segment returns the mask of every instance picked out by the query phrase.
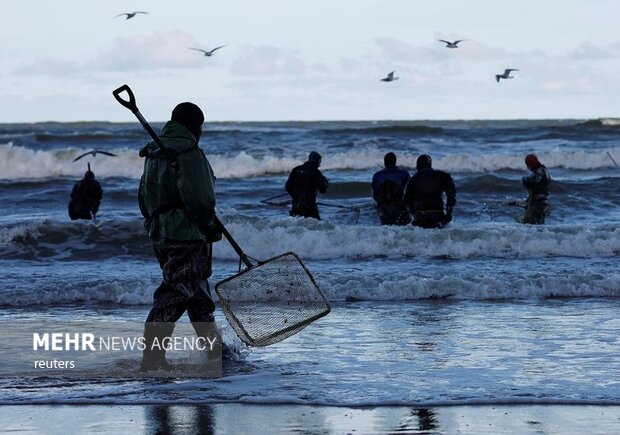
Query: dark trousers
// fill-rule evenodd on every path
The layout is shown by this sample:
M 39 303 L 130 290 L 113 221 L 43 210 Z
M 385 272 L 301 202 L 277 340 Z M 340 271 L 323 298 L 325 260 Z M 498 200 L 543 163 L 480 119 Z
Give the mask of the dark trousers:
M 309 218 L 314 218 L 321 221 L 317 205 L 316 203 L 303 203 L 301 204 L 293 204 L 292 209 L 290 212 L 290 215 L 293 216 Z
M 407 225 L 412 221 L 405 205 L 400 200 L 387 203 L 383 202 L 377 204 L 380 220 L 382 225 L 396 225 L 403 226 Z
M 211 297 L 208 282 L 211 245 L 201 241 L 176 241 L 164 247 L 154 246 L 155 253 L 163 273 L 163 281 L 154 293 L 153 305 L 146 320 L 144 333 L 146 348 L 143 353 L 143 368 L 157 368 L 165 359 L 165 350 L 152 346 L 156 338 L 161 343 L 164 338 L 170 337 L 174 329 L 176 321 L 187 311 L 190 320 L 198 336 L 203 336 L 206 332 L 201 324 L 214 321 L 213 313 L 216 307 Z
M 415 212 L 413 220 L 412 225 L 427 229 L 436 228 L 442 228 L 446 222 L 446 218 L 443 212 Z
M 531 201 L 526 205 L 525 212 L 523 222 L 527 224 L 544 224 L 545 218 L 549 213 L 549 206 L 547 201 Z

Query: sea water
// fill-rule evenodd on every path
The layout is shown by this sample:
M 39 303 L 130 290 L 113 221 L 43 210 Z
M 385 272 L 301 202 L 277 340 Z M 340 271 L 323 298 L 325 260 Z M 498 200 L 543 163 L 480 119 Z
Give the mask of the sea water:
M 612 160 L 620 161 L 620 126 L 611 120 L 597 122 L 561 121 L 520 121 L 241 123 L 207 124 L 200 143 L 215 171 L 218 214 L 249 256 L 264 260 L 289 250 L 299 254 L 334 307 L 332 313 L 286 341 L 266 348 L 243 350 L 238 360 L 225 362 L 223 378 L 179 380 L 26 378 L 6 376 L 0 380 L 0 403 L 204 403 L 215 402 L 317 404 L 347 406 L 376 405 L 425 405 L 492 403 L 620 404 L 620 274 L 617 269 L 620 252 L 620 171 Z M 137 152 L 149 138 L 137 124 L 82 123 L 66 124 L 0 124 L 0 314 L 2 322 L 75 321 L 143 322 L 161 275 L 144 232 L 137 204 L 137 187 L 143 163 Z M 453 223 L 441 230 L 381 226 L 370 193 L 370 181 L 388 151 L 396 152 L 398 164 L 414 172 L 417 155 L 431 154 L 434 167 L 452 173 L 458 191 Z M 321 206 L 322 221 L 288 217 L 288 208 L 259 202 L 281 194 L 289 171 L 314 150 L 323 155 L 321 168 L 330 181 L 330 189 L 319 201 L 360 211 Z M 523 210 L 506 203 L 526 197 L 520 178 L 528 174 L 522 158 L 534 151 L 553 176 L 550 197 L 553 211 L 543 227 L 516 223 Z M 88 161 L 105 191 L 97 222 L 70 221 L 66 212 L 71 188 L 85 172 Z M 238 271 L 238 259 L 226 242 L 216 244 L 212 284 Z M 72 159 L 92 149 L 108 150 L 118 157 L 88 156 L 73 164 Z

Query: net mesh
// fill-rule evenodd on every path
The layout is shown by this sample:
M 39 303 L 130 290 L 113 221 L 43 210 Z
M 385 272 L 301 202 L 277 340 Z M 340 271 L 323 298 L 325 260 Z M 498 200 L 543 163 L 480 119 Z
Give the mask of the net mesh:
M 315 320 L 328 314 L 331 308 L 329 303 L 309 272 L 295 253 L 287 253 L 270 259 L 218 283 L 215 288 L 225 316 L 241 340 L 251 346 L 266 346 L 283 340 L 297 333 Z

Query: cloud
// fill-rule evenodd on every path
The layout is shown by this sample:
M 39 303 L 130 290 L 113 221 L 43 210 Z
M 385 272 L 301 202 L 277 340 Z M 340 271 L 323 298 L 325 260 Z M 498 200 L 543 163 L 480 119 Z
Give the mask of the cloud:
M 393 61 L 397 61 L 403 63 L 443 63 L 455 60 L 478 61 L 500 60 L 509 57 L 509 53 L 501 47 L 494 47 L 488 46 L 474 40 L 466 39 L 461 43 L 457 49 L 447 49 L 443 43 L 437 40 L 442 39 L 451 40 L 456 38 L 448 38 L 436 34 L 432 45 L 414 45 L 398 39 L 385 37 L 381 38 L 376 38 L 374 41 L 387 59 Z
M 254 76 L 299 75 L 305 74 L 309 68 L 306 63 L 302 60 L 300 52 L 288 49 L 283 49 L 272 46 L 254 46 L 248 45 L 243 47 L 240 55 L 237 59 L 233 61 L 230 71 L 232 74 L 242 76 Z
M 190 50 L 187 47 L 201 47 L 198 42 L 186 33 L 178 31 L 171 32 L 136 35 L 128 37 L 115 39 L 113 47 L 92 62 L 92 66 L 99 70 L 116 71 L 165 69 L 195 69 L 204 66 L 206 61 L 212 61 L 213 59 L 206 59 L 198 52 Z
M 12 71 L 19 75 L 42 75 L 56 77 L 71 77 L 83 71 L 83 66 L 77 62 L 68 60 L 47 58 L 38 58 L 34 60 L 18 66 Z
M 381 37 L 374 40 L 381 52 L 388 60 L 401 62 L 404 63 L 415 63 L 432 61 L 440 61 L 444 59 L 443 53 L 437 50 L 423 46 L 413 45 L 395 38 Z
M 620 41 L 603 47 L 594 45 L 589 42 L 585 42 L 569 53 L 568 57 L 577 60 L 601 60 L 612 59 L 620 57 Z
M 184 32 L 175 31 L 166 33 L 143 34 L 114 39 L 113 45 L 102 53 L 91 58 L 79 61 L 47 57 L 34 60 L 17 66 L 14 71 L 21 75 L 37 75 L 55 77 L 64 77 L 87 73 L 138 71 L 197 69 L 216 62 L 216 58 L 205 59 L 201 53 L 187 49 L 190 47 L 200 47 L 200 43 Z

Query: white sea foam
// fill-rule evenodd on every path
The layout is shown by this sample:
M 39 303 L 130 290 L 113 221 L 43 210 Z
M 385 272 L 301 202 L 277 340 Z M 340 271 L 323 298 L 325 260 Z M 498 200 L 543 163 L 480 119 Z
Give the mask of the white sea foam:
M 220 217 L 248 254 L 262 260 L 290 251 L 296 252 L 308 265 L 330 300 L 411 300 L 431 298 L 476 299 L 503 299 L 541 297 L 620 297 L 620 274 L 608 269 L 620 253 L 620 229 L 611 224 L 590 225 L 576 224 L 539 227 L 492 223 L 478 225 L 474 228 L 456 225 L 443 230 L 357 225 L 339 225 L 307 219 L 230 217 L 224 212 Z M 13 280 L 7 268 L 1 304 L 15 306 L 93 301 L 132 305 L 150 303 L 153 290 L 159 283 L 160 275 L 139 221 L 117 222 L 109 226 L 97 227 L 47 219 L 0 227 L 0 257 L 4 260 L 17 260 L 17 268 L 23 259 L 42 262 L 29 281 Z M 213 283 L 233 273 L 237 256 L 225 241 L 215 245 L 216 274 Z M 65 274 L 53 265 L 67 261 L 79 261 L 68 264 Z M 87 266 L 95 259 L 101 262 L 99 268 Z M 547 270 L 548 260 L 553 260 L 554 269 Z M 507 265 L 501 271 L 495 266 Z
M 620 256 L 620 228 L 613 224 L 570 224 L 538 226 L 526 226 L 514 224 L 486 223 L 472 227 L 456 223 L 443 230 L 426 230 L 410 226 L 398 227 L 371 225 L 335 225 L 329 222 L 286 217 L 277 219 L 235 216 L 227 219 L 225 212 L 221 217 L 229 230 L 249 254 L 264 259 L 292 250 L 303 258 L 312 260 L 369 259 L 380 257 L 394 257 L 417 258 L 440 257 L 456 259 L 495 258 L 548 258 L 561 257 L 584 258 L 613 258 Z M 99 226 L 45 219 L 0 227 L 0 256 L 22 256 L 32 253 L 34 261 L 40 248 L 46 248 L 46 258 L 50 257 L 53 251 L 73 250 L 77 252 L 90 249 L 102 258 L 139 252 L 149 245 L 140 221 L 117 222 Z M 215 255 L 217 259 L 233 260 L 238 258 L 228 243 L 222 242 L 215 245 Z
M 47 305 L 72 303 L 93 302 L 112 303 L 122 305 L 146 305 L 152 303 L 153 293 L 159 283 L 146 279 L 138 279 L 132 278 L 123 280 L 117 279 L 89 282 L 85 280 L 80 282 L 73 281 L 65 282 L 54 281 L 38 285 L 36 290 L 32 289 L 31 285 L 25 285 L 19 288 L 2 292 L 2 301 L 0 306 L 16 306 Z
M 61 177 L 73 177 L 85 168 L 85 159 L 72 163 L 73 158 L 87 150 L 75 147 L 71 147 L 46 151 L 16 146 L 10 144 L 0 144 L 0 178 L 5 179 L 29 179 Z M 276 173 L 281 174 L 286 173 L 305 159 L 306 155 L 293 155 L 285 156 L 271 155 L 256 157 L 243 151 L 231 156 L 212 153 L 207 149 L 207 154 L 217 177 L 224 178 L 241 178 Z M 481 172 L 505 169 L 523 170 L 523 153 L 487 153 L 482 159 L 478 153 L 455 153 L 435 158 L 435 166 L 451 172 Z M 558 149 L 540 153 L 541 160 L 550 168 L 564 168 L 585 170 L 615 167 L 606 152 L 620 156 L 620 148 L 611 148 L 594 151 L 579 151 Z M 136 179 L 141 176 L 143 161 L 134 150 L 124 148 L 112 150 L 117 155 L 116 159 L 102 156 L 89 159 L 98 178 L 116 176 Z M 326 170 L 361 170 L 378 168 L 383 159 L 384 150 L 372 148 L 364 148 L 334 153 L 324 151 L 322 168 Z M 408 167 L 415 167 L 417 153 L 403 154 L 399 158 L 399 164 Z
M 545 275 L 533 274 L 518 277 L 514 274 L 502 277 L 490 274 L 483 274 L 464 276 L 450 276 L 429 278 L 422 276 L 423 270 L 410 267 L 407 273 L 386 275 L 338 274 L 315 273 L 316 281 L 330 301 L 406 301 L 430 299 L 473 300 L 505 300 L 539 298 L 549 298 L 620 297 L 620 274 L 616 273 L 596 278 L 586 273 L 575 272 L 561 275 L 549 273 Z M 50 283 L 49 288 L 39 288 L 35 292 L 28 286 L 3 292 L 1 306 L 22 306 L 93 302 L 112 303 L 120 305 L 149 305 L 152 301 L 153 292 L 159 283 L 159 277 L 148 279 L 119 279 L 90 283 L 86 282 Z
M 600 121 L 603 126 L 620 126 L 620 119 L 618 118 L 604 118 L 600 120 Z
M 247 252 L 266 258 L 288 251 L 295 251 L 303 258 L 323 260 L 347 258 L 370 258 L 384 256 L 428 257 L 443 256 L 457 259 L 487 257 L 493 258 L 596 257 L 617 257 L 620 253 L 620 229 L 615 225 L 587 225 L 583 224 L 549 225 L 543 227 L 490 223 L 472 227 L 453 225 L 443 230 L 428 230 L 412 227 L 397 227 L 362 225 L 346 226 L 306 219 L 285 218 L 279 219 L 244 218 L 233 221 L 226 226 L 243 244 Z M 231 259 L 235 258 L 235 254 L 227 244 L 221 243 L 216 246 L 216 255 Z
M 420 275 L 421 271 L 413 268 L 406 274 L 393 274 L 389 276 L 355 276 L 324 278 L 318 277 L 319 283 L 331 301 L 353 300 L 366 301 L 397 301 L 427 299 L 488 300 L 521 299 L 558 297 L 567 298 L 598 297 L 620 297 L 620 274 L 611 274 L 605 277 L 594 278 L 588 273 L 578 273 L 559 275 L 550 273 L 543 275 L 532 273 L 528 275 L 522 272 L 503 276 L 482 273 L 465 276 L 455 275 L 429 278 Z

